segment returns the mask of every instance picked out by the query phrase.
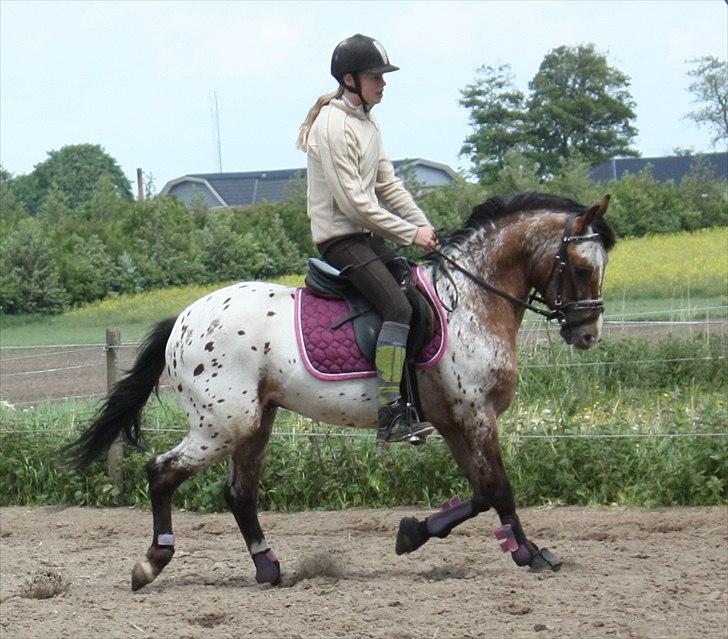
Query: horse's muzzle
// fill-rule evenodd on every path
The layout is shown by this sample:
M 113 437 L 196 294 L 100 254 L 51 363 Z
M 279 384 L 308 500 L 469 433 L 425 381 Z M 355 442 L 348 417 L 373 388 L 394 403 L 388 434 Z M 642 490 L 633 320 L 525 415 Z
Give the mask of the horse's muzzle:
M 560 330 L 560 334 L 563 340 L 568 344 L 580 350 L 586 350 L 596 345 L 601 339 L 602 320 L 601 322 L 601 315 L 597 320 L 584 324 L 575 327 L 567 325 L 563 325 Z

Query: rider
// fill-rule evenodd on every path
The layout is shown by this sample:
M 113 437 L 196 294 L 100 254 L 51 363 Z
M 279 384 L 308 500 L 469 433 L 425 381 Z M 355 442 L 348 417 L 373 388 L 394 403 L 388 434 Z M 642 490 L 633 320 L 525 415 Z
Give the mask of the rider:
M 421 441 L 434 429 L 428 422 L 411 423 L 400 390 L 412 309 L 404 293 L 386 265 L 397 257 L 397 253 L 385 245 L 384 238 L 402 245 L 414 244 L 428 251 L 439 247 L 434 229 L 401 182 L 384 152 L 379 125 L 371 114 L 372 107 L 381 101 L 386 83 L 382 74 L 397 70 L 378 41 L 362 34 L 356 34 L 339 43 L 333 51 L 330 71 L 339 84 L 338 91 L 320 97 L 310 110 L 300 129 L 298 147 L 307 152 L 308 209 L 314 242 L 325 261 L 340 269 L 348 268 L 346 274 L 352 283 L 382 316 L 383 323 L 377 342 L 375 359 L 378 387 L 378 442 Z

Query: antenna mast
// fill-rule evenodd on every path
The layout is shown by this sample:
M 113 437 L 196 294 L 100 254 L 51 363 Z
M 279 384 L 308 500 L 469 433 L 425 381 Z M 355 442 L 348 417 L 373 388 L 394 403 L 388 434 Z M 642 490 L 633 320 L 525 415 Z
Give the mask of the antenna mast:
M 213 112 L 216 135 L 217 152 L 218 172 L 222 173 L 221 144 L 220 128 L 219 109 L 217 92 L 213 90 Z

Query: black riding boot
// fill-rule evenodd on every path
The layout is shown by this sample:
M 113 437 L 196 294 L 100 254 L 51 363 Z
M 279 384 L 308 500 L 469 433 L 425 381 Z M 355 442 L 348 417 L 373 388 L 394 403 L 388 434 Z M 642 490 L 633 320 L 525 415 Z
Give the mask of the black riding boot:
M 413 444 L 423 444 L 427 436 L 433 432 L 434 428 L 429 422 L 420 422 L 415 409 L 400 396 L 400 387 L 403 370 L 406 360 L 406 343 L 409 330 L 409 325 L 386 321 L 383 325 L 378 338 L 375 359 L 379 392 L 379 407 L 378 412 L 379 428 L 377 434 L 377 443 L 387 443 L 407 441 Z

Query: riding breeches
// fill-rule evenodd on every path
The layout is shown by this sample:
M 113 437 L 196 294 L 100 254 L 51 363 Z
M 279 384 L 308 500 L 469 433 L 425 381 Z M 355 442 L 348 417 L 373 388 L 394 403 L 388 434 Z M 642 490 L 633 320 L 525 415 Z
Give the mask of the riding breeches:
M 368 234 L 358 234 L 331 239 L 316 246 L 326 262 L 341 270 L 350 265 L 345 274 L 355 287 L 381 316 L 384 322 L 393 322 L 409 326 L 411 320 L 412 308 L 404 293 L 388 268 L 386 264 L 398 256 L 396 252 L 388 247 L 381 238 Z

